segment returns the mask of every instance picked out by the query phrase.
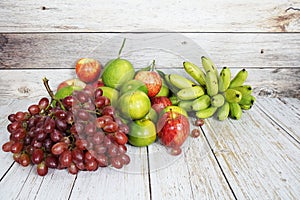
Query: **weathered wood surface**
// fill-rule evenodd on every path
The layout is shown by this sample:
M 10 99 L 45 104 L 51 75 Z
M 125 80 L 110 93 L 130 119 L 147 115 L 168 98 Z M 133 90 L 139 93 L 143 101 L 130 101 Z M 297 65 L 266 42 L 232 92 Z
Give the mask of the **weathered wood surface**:
M 48 175 L 40 178 L 35 171 L 35 167 L 28 167 L 24 168 L 13 162 L 11 154 L 0 151 L 1 166 L 0 171 L 0 192 L 4 199 L 44 199 L 48 198 L 57 199 L 82 199 L 102 197 L 107 199 L 121 197 L 125 199 L 180 199 L 184 198 L 193 199 L 254 199 L 262 197 L 269 199 L 295 199 L 299 196 L 300 172 L 299 164 L 300 152 L 299 127 L 300 122 L 299 111 L 300 100 L 293 98 L 274 98 L 257 96 L 257 102 L 251 110 L 244 112 L 241 120 L 228 120 L 220 122 L 213 118 L 206 121 L 202 129 L 202 135 L 196 139 L 189 138 L 187 142 L 182 155 L 165 165 L 160 165 L 157 146 L 150 146 L 148 150 L 135 148 L 131 151 L 135 156 L 132 160 L 132 164 L 122 170 L 118 171 L 109 168 L 101 169 L 93 173 L 81 172 L 76 176 L 68 174 L 65 170 L 50 170 Z M 50 81 L 51 87 L 55 87 L 59 81 L 75 76 L 70 69 L 37 69 L 35 70 L 0 70 L 0 88 L 1 131 L 0 138 L 1 144 L 9 139 L 5 128 L 8 123 L 7 115 L 19 110 L 23 110 L 43 96 L 47 95 L 40 80 L 46 73 Z
M 191 32 L 294 32 L 300 30 L 300 11 L 299 13 L 300 3 L 296 0 L 275 0 L 253 1 L 242 0 L 236 1 L 226 0 L 200 1 L 196 0 L 184 1 L 175 1 L 171 0 L 157 1 L 121 1 L 115 0 L 107 2 L 108 1 L 91 0 L 79 2 L 74 0 L 62 1 L 57 0 L 53 1 L 41 1 L 29 0 L 16 2 L 12 0 L 4 0 L 0 2 L 0 32 L 98 32 L 118 32 L 131 31 L 150 32 L 163 30 L 168 31 Z
M 150 62 L 157 57 L 157 62 L 161 64 L 161 67 L 171 68 L 180 66 L 183 59 L 189 59 L 199 65 L 201 55 L 208 55 L 221 67 L 226 65 L 230 67 L 265 68 L 299 68 L 300 64 L 300 33 L 287 33 L 283 34 L 265 33 L 139 33 L 141 34 L 131 33 L 110 34 L 104 33 L 61 33 L 7 34 L 0 34 L 0 68 L 73 68 L 76 60 L 82 57 L 93 57 L 98 59 L 104 64 L 109 60 L 116 57 L 122 42 L 123 38 L 127 38 L 123 51 L 122 56 L 134 62 L 135 67 L 142 67 Z M 158 54 L 158 49 L 165 51 Z
M 242 120 L 228 120 L 220 122 L 213 118 L 209 119 L 203 127 L 201 136 L 196 139 L 189 138 L 181 156 L 174 158 L 167 155 L 159 145 L 152 145 L 147 148 L 128 148 L 132 158 L 131 164 L 118 171 L 107 167 L 94 172 L 82 172 L 75 176 L 69 174 L 64 170 L 49 170 L 48 176 L 40 177 L 36 174 L 35 167 L 22 167 L 13 161 L 11 154 L 0 151 L 0 189 L 1 199 L 144 199 L 280 199 L 297 199 L 300 195 L 300 137 L 299 133 L 300 125 L 300 47 L 300 2 L 295 0 L 235 1 L 196 1 L 138 1 L 140 2 L 91 0 L 79 2 L 74 0 L 62 1 L 22 1 L 2 0 L 0 6 L 0 145 L 9 139 L 6 128 L 8 123 L 7 115 L 24 109 L 47 94 L 42 84 L 42 78 L 46 75 L 53 90 L 63 80 L 74 78 L 74 63 L 81 57 L 95 57 L 103 63 L 116 56 L 123 38 L 128 38 L 122 55 L 133 62 L 136 68 L 143 67 L 155 59 L 158 66 L 165 71 L 185 74 L 180 63 L 186 59 L 200 65 L 200 56 L 204 54 L 210 56 L 220 68 L 224 66 L 231 66 L 233 75 L 243 66 L 250 72 L 247 82 L 253 86 L 257 102 L 251 110 L 244 112 Z

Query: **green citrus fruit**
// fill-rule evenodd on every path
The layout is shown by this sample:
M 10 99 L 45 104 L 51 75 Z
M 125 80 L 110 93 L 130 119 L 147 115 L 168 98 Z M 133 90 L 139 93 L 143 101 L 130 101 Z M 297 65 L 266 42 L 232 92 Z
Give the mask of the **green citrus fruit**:
M 152 122 L 156 123 L 158 119 L 158 115 L 156 111 L 151 107 L 149 111 L 143 119 L 147 119 L 152 121 Z
M 108 87 L 104 86 L 99 87 L 101 88 L 103 92 L 103 96 L 108 97 L 110 100 L 112 106 L 116 107 L 118 102 L 119 93 L 118 90 Z
M 124 59 L 117 58 L 108 62 L 105 66 L 102 74 L 102 78 L 104 85 L 109 87 L 117 89 L 125 83 L 129 81 L 130 80 L 132 80 L 135 74 L 135 71 L 132 65 L 128 60 Z
M 130 131 L 128 135 L 128 139 L 129 143 L 135 146 L 139 146 L 139 147 L 143 146 L 147 146 L 153 143 L 156 139 L 156 129 L 155 125 L 152 121 L 145 119 L 141 119 L 143 120 L 136 120 L 129 124 L 129 127 Z
M 156 96 L 168 96 L 170 92 L 169 93 L 169 89 L 164 80 L 163 78 L 162 80 L 162 86 L 159 92 Z
M 124 94 L 125 92 L 129 92 L 139 90 L 145 93 L 146 94 L 148 94 L 148 89 L 144 82 L 137 80 L 133 80 L 135 79 L 131 80 L 126 83 L 120 87 L 120 94 Z
M 151 103 L 149 98 L 144 92 L 137 90 L 138 91 L 128 92 L 125 93 L 119 98 L 118 103 L 118 110 L 120 111 L 121 115 L 127 118 L 135 120 L 137 119 L 141 119 L 146 116 L 146 115 L 149 111 L 151 107 Z

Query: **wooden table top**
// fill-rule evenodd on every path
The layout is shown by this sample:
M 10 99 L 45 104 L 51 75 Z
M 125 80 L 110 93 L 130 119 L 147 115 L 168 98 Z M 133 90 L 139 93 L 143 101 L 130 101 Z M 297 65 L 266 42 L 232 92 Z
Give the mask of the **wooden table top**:
M 210 56 L 220 69 L 224 66 L 229 66 L 234 73 L 243 67 L 249 71 L 248 84 L 252 85 L 257 101 L 251 110 L 245 111 L 240 121 L 230 119 L 220 122 L 214 118 L 206 119 L 200 137 L 195 139 L 189 138 L 181 155 L 171 159 L 158 151 L 157 144 L 142 148 L 128 147 L 132 159 L 130 164 L 120 170 L 109 168 L 101 168 L 94 172 L 81 172 L 76 175 L 71 175 L 65 170 L 50 170 L 46 176 L 41 177 L 36 174 L 36 166 L 22 167 L 14 162 L 11 154 L 0 151 L 0 199 L 156 199 L 298 199 L 300 195 L 300 84 L 300 1 L 228 1 L 170 1 L 113 1 L 91 0 L 82 2 L 74 1 L 38 1 L 29 0 L 16 3 L 11 0 L 0 1 L 0 136 L 0 146 L 9 138 L 6 127 L 8 123 L 7 115 L 26 108 L 47 94 L 42 84 L 42 79 L 45 75 L 49 80 L 50 87 L 55 88 L 61 81 L 75 77 L 74 64 L 81 57 L 95 57 L 104 63 L 116 55 L 122 38 L 128 38 L 128 44 L 124 50 L 124 55 L 131 60 L 136 68 L 140 68 L 153 59 L 153 52 L 162 71 L 183 74 L 182 61 L 189 59 L 200 65 L 199 52 Z M 131 45 L 130 41 L 137 42 L 141 46 Z

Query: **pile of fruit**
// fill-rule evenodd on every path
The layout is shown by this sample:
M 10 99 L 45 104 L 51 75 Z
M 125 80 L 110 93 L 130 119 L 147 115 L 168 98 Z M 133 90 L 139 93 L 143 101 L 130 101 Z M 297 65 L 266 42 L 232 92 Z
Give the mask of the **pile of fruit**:
M 170 149 L 171 155 L 179 155 L 183 144 L 189 136 L 197 138 L 200 134 L 199 128 L 190 131 L 189 116 L 195 116 L 195 126 L 202 126 L 205 118 L 215 116 L 220 120 L 225 120 L 228 116 L 234 119 L 241 119 L 242 109 L 250 109 L 255 101 L 251 86 L 243 84 L 247 77 L 247 71 L 243 68 L 231 81 L 231 73 L 228 67 L 224 67 L 219 74 L 216 67 L 209 58 L 202 57 L 203 70 L 194 64 L 187 61 L 183 63 L 183 67 L 192 79 L 176 74 L 167 74 L 155 68 L 155 60 L 151 65 L 136 71 L 130 61 L 120 57 L 125 40 L 124 40 L 118 57 L 109 61 L 103 68 L 99 61 L 91 58 L 83 58 L 78 60 L 75 67 L 77 78 L 64 81 L 58 85 L 55 94 L 49 86 L 47 78 L 42 79 L 49 96 L 41 98 L 38 103 L 30 105 L 26 111 L 19 111 L 8 116 L 10 122 L 7 129 L 10 134 L 9 140 L 1 146 L 3 151 L 13 153 L 13 159 L 21 165 L 26 166 L 32 164 L 36 165 L 37 173 L 42 176 L 48 174 L 48 168 L 61 169 L 66 169 L 72 174 L 76 174 L 81 170 L 94 171 L 101 167 L 111 166 L 118 169 L 130 163 L 130 158 L 127 153 L 127 145 L 139 147 L 147 146 L 157 141 L 162 145 Z

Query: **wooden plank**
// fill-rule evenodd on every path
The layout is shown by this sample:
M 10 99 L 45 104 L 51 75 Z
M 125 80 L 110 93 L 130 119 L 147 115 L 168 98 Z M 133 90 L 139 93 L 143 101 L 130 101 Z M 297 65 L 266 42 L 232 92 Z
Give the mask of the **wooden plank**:
M 94 172 L 80 172 L 77 176 L 76 182 L 75 182 L 70 199 L 97 199 L 101 196 L 101 199 L 117 199 L 121 197 L 123 199 L 132 199 L 136 200 L 143 199 L 150 199 L 150 189 L 148 171 L 147 155 L 146 148 L 140 148 L 130 147 L 132 148 L 127 152 L 131 159 L 129 165 L 119 170 L 110 167 L 106 168 L 99 169 Z
M 23 167 L 18 164 L 14 164 L 4 178 L 0 183 L 1 198 L 6 199 L 47 199 L 67 199 L 69 196 L 75 177 L 76 176 L 71 175 L 65 170 L 57 170 L 49 169 L 47 176 L 43 177 L 37 175 L 36 170 L 36 166 Z
M 274 31 L 278 32 L 291 31 L 299 31 L 299 1 L 294 0 L 292 1 L 267 0 L 263 1 L 245 1 L 241 0 L 233 2 L 229 0 L 217 1 L 199 1 L 195 0 L 185 1 L 175 1 L 170 0 L 160 1 L 141 1 L 137 2 L 117 1 L 100 1 L 92 0 L 81 2 L 76 2 L 71 0 L 62 2 L 61 1 L 41 2 L 38 3 L 33 0 L 24 1 L 17 4 L 13 1 L 9 0 L 5 0 L 0 2 L 0 32 L 33 32 L 48 31 L 79 32 L 86 31 L 90 32 L 97 31 L 111 32 L 134 31 L 158 31 L 162 30 L 181 31 L 222 32 L 259 32 Z
M 300 66 L 299 33 L 287 34 L 276 34 L 270 33 L 266 34 L 252 33 L 148 33 L 137 34 L 131 33 L 126 34 L 84 33 L 58 33 L 54 34 L 44 33 L 37 33 L 33 34 L 0 34 L 0 68 L 73 68 L 76 61 L 82 57 L 94 57 L 104 64 L 111 59 L 117 57 L 118 51 L 121 45 L 123 38 L 127 38 L 124 50 L 122 56 L 132 61 L 135 67 L 142 67 L 149 64 L 154 58 L 160 66 L 173 68 L 180 66 L 183 59 L 187 59 L 199 64 L 201 55 L 208 55 L 214 60 L 217 65 L 222 66 L 238 67 L 243 66 L 250 68 L 273 67 L 280 68 L 296 68 Z
M 293 137 L 300 143 L 300 111 L 299 107 L 300 103 L 300 100 L 295 98 L 284 98 L 280 99 L 276 98 L 259 98 L 258 102 L 258 106 L 273 120 L 281 127 L 287 131 Z M 280 105 L 280 109 L 278 109 L 278 105 Z
M 300 156 L 299 152 L 300 147 L 299 142 L 295 141 L 290 135 L 267 116 L 258 106 L 254 106 L 252 109 L 244 113 L 240 121 L 230 120 L 220 122 L 214 119 L 209 119 L 204 127 L 205 133 L 214 150 L 216 157 L 222 168 L 225 175 L 235 194 L 238 199 L 255 199 L 263 197 L 266 199 L 297 199 L 300 194 L 299 186 L 300 180 L 299 178 L 300 170 L 298 163 L 300 162 Z M 282 110 L 282 104 L 278 104 L 277 109 Z
M 149 156 L 151 188 L 152 199 L 235 199 L 226 181 L 203 134 L 200 137 L 196 139 L 189 137 L 185 142 L 182 148 L 182 153 L 176 157 L 169 154 L 167 149 L 158 143 L 149 146 Z M 190 118 L 190 123 L 192 123 L 194 119 Z M 191 129 L 196 128 L 195 126 L 191 125 Z
M 1 126 L 0 131 L 1 132 L 0 137 L 0 141 L 1 147 L 5 142 L 9 141 L 9 133 L 7 130 L 7 125 L 9 124 L 8 117 L 9 114 L 15 113 L 18 111 L 24 111 L 28 108 L 27 107 L 32 99 L 29 99 L 21 101 L 14 99 L 1 98 L 0 101 L 0 111 L 1 109 L 0 118 L 0 122 Z M 13 154 L 9 152 L 3 152 L 1 148 L 0 153 L 1 166 L 0 171 L 0 179 L 2 178 L 12 165 L 14 161 L 13 158 Z
M 19 109 L 27 109 L 30 103 L 35 103 L 43 96 L 48 96 L 41 79 L 45 76 L 50 80 L 49 84 L 52 89 L 55 90 L 59 83 L 65 80 L 76 77 L 73 69 L 41 69 L 39 70 L 0 70 L 0 94 L 7 99 L 19 99 L 30 98 L 33 100 Z M 248 70 L 249 74 L 246 84 L 252 85 L 254 91 L 254 95 L 258 96 L 277 97 L 289 97 L 300 98 L 300 78 L 299 74 L 300 70 L 296 68 L 294 69 L 280 69 L 278 70 L 269 68 L 259 69 L 245 68 Z M 179 73 L 189 78 L 187 74 L 181 69 L 172 70 L 162 69 L 164 71 L 168 73 Z M 234 68 L 232 71 L 232 76 L 236 74 L 241 68 Z M 13 73 L 14 77 L 11 77 Z M 11 84 L 13 79 L 13 84 Z

